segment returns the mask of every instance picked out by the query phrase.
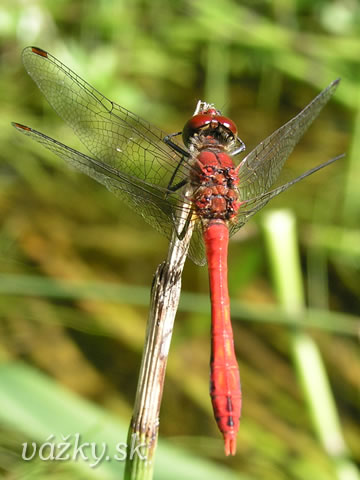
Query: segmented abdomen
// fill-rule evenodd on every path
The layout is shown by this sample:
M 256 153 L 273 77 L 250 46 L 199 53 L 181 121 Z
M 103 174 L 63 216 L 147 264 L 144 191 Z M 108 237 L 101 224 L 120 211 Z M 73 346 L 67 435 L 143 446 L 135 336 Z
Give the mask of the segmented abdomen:
M 221 220 L 211 220 L 204 232 L 204 238 L 206 249 L 208 264 L 211 300 L 211 336 L 210 391 L 215 419 L 224 438 L 226 455 L 235 454 L 236 448 L 236 437 L 239 427 L 239 421 L 241 413 L 241 395 L 240 376 L 234 349 L 233 334 L 230 316 L 230 306 L 227 281 L 227 255 L 229 234 L 226 224 Z

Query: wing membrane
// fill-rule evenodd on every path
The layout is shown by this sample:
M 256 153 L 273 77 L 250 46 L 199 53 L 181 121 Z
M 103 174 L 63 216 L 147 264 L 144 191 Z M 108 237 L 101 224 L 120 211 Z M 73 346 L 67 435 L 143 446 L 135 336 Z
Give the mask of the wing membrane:
M 23 52 L 23 62 L 27 71 L 57 113 L 73 130 L 94 157 L 123 173 L 136 177 L 153 184 L 166 188 L 175 169 L 181 158 L 180 154 L 171 149 L 163 142 L 164 132 L 104 96 L 79 76 L 50 54 L 36 47 L 26 47 Z M 181 180 L 188 174 L 188 166 L 186 161 L 181 164 L 176 181 Z
M 164 143 L 165 132 L 152 125 L 104 96 L 84 80 L 50 54 L 36 47 L 26 47 L 23 52 L 23 61 L 27 71 L 57 113 L 74 131 L 92 155 L 87 156 L 37 131 L 19 124 L 13 124 L 20 132 L 29 136 L 70 164 L 101 183 L 123 200 L 157 230 L 170 238 L 176 223 L 177 212 L 185 207 L 192 216 L 191 199 L 185 198 L 181 189 L 174 192 L 168 189 L 170 179 L 175 185 L 190 177 L 191 167 L 187 159 Z M 332 162 L 337 158 L 323 164 L 284 185 L 269 191 L 272 184 L 276 181 L 286 160 L 302 136 L 334 92 L 340 80 L 335 80 L 296 116 L 262 142 L 243 159 L 238 168 L 239 183 L 238 192 L 243 204 L 236 218 L 230 225 L 230 234 L 235 233 L 254 214 L 272 198 L 307 176 Z M 194 216 L 191 222 L 196 222 L 189 250 L 189 255 L 197 264 L 204 264 L 205 253 L 201 225 Z
M 263 141 L 245 157 L 238 167 L 239 183 L 238 189 L 241 200 L 247 200 L 264 194 L 271 187 L 278 177 L 285 162 L 300 139 L 328 101 L 334 92 L 340 80 L 338 79 L 333 82 L 316 97 L 297 115 L 277 130 Z
M 241 207 L 238 214 L 234 220 L 229 226 L 230 236 L 237 232 L 251 217 L 261 209 L 273 198 L 308 176 L 344 157 L 346 155 L 342 154 L 327 161 L 309 170 L 303 174 L 289 182 L 252 199 L 246 200 Z
M 13 126 L 20 132 L 28 136 L 48 149 L 64 160 L 71 166 L 83 172 L 105 186 L 107 189 L 119 197 L 135 210 L 143 216 L 145 220 L 160 232 L 170 238 L 174 224 L 178 207 L 177 199 L 173 199 L 169 195 L 164 200 L 164 195 L 167 191 L 161 191 L 157 186 L 153 186 L 139 179 L 120 173 L 108 166 L 49 137 L 44 134 L 24 125 L 14 123 Z M 190 213 L 191 207 L 190 202 L 188 208 Z M 183 197 L 183 204 L 187 202 Z

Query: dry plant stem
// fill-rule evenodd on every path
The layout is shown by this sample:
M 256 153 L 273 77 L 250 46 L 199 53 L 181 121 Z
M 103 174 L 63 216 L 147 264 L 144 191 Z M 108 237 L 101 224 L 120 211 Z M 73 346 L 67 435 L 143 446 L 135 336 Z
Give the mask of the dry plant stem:
M 192 233 L 192 221 L 189 227 L 184 238 L 180 241 L 174 231 L 170 246 L 167 260 L 159 266 L 156 272 L 152 286 L 150 310 L 143 354 L 133 414 L 128 435 L 128 453 L 126 465 L 125 480 L 151 479 L 158 435 L 159 415 L 168 356 L 174 321 L 179 301 L 181 286 L 181 277 Z M 130 447 L 135 441 L 147 446 L 141 449 L 146 455 L 146 459 L 142 459 L 136 454 L 130 459 Z M 185 225 L 187 213 L 184 211 L 182 215 L 178 220 L 178 231 Z

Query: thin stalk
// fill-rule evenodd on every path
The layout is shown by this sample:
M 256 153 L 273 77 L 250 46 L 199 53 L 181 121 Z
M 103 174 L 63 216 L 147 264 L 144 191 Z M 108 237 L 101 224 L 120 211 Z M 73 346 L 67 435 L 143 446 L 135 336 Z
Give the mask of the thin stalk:
M 342 433 L 336 407 L 325 368 L 318 347 L 311 337 L 302 330 L 302 318 L 306 313 L 303 290 L 295 221 L 291 212 L 285 210 L 266 214 L 264 223 L 265 235 L 277 294 L 279 301 L 286 312 L 293 315 L 299 320 L 290 331 L 292 351 L 294 360 L 306 399 L 316 433 L 324 449 L 333 460 L 338 479 L 345 480 L 358 480 L 357 469 L 348 457 L 348 451 Z
M 159 416 L 168 355 L 171 339 L 174 321 L 179 301 L 181 286 L 181 277 L 192 233 L 192 221 L 184 237 L 181 241 L 174 231 L 170 245 L 167 260 L 157 268 L 152 287 L 150 310 L 143 354 L 138 383 L 133 414 L 128 433 L 128 453 L 125 471 L 125 480 L 149 480 L 153 478 L 154 458 L 157 444 L 159 423 Z M 179 232 L 183 228 L 186 222 L 187 213 L 185 209 L 178 220 Z

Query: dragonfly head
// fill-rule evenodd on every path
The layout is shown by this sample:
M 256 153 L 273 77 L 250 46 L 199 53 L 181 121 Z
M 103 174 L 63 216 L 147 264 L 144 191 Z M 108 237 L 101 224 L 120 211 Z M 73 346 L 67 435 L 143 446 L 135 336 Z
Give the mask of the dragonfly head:
M 192 146 L 199 150 L 211 147 L 221 147 L 227 150 L 232 149 L 236 141 L 237 135 L 237 128 L 234 122 L 228 118 L 222 115 L 220 111 L 215 108 L 213 104 L 209 104 L 205 102 L 199 101 L 192 118 L 186 123 L 183 129 L 182 136 L 185 145 L 189 148 Z

